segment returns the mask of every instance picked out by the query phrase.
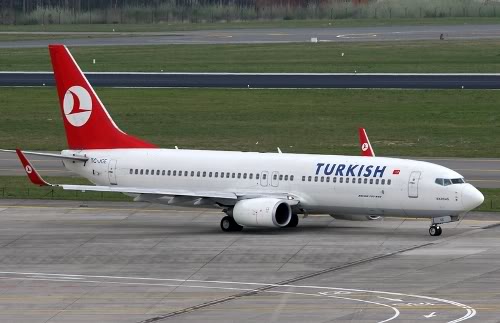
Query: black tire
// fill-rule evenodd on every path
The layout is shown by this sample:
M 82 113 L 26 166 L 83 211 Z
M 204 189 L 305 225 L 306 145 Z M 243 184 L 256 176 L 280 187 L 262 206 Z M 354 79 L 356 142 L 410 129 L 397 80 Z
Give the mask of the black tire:
M 290 228 L 293 227 L 297 227 L 298 223 L 299 223 L 299 219 L 297 214 L 292 214 L 291 218 L 289 222 L 289 223 L 285 226 Z
M 437 231 L 437 232 L 436 236 L 440 236 L 442 233 L 442 228 L 439 226 L 436 227 Z
M 220 223 L 220 228 L 221 226 L 222 231 L 227 232 L 231 232 L 240 231 L 244 228 L 243 227 L 236 223 L 234 219 L 233 218 L 229 216 L 224 216 L 226 217 L 223 217 Z
M 432 236 L 437 236 L 439 235 L 438 232 L 437 226 L 433 225 L 431 226 L 430 226 L 429 230 L 429 234 Z

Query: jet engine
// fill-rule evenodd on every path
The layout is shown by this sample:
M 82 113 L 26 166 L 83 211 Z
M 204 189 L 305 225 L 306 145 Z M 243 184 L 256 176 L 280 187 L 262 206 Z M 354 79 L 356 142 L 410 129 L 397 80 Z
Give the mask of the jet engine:
M 330 216 L 336 219 L 354 221 L 364 221 L 377 220 L 381 218 L 381 216 L 371 215 L 346 215 L 334 214 L 330 214 Z
M 232 211 L 233 218 L 240 226 L 257 227 L 285 227 L 290 222 L 292 215 L 292 211 L 290 205 L 284 200 L 273 198 L 256 198 L 252 199 L 242 200 L 236 203 Z

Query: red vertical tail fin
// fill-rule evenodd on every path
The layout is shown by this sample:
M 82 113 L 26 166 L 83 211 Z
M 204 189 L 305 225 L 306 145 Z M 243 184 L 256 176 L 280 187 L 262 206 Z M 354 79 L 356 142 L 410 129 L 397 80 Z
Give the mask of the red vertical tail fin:
M 49 49 L 58 93 L 61 111 L 64 122 L 68 145 L 69 149 L 102 149 L 125 148 L 157 148 L 154 145 L 129 135 L 120 130 L 114 122 L 92 87 L 68 50 L 65 45 L 49 45 Z
M 362 156 L 371 157 L 375 157 L 375 154 L 369 140 L 365 129 L 363 128 L 359 128 L 359 139 L 360 143 L 361 153 Z

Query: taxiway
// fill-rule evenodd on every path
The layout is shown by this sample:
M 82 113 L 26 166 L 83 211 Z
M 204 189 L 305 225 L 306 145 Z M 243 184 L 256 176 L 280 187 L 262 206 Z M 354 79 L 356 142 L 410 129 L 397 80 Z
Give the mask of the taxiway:
M 428 221 L 389 219 L 383 221 L 351 222 L 335 220 L 328 216 L 314 216 L 301 220 L 299 228 L 288 230 L 267 230 L 247 229 L 238 233 L 224 233 L 219 230 L 220 212 L 189 209 L 174 209 L 139 203 L 122 203 L 0 200 L 0 322 L 189 322 L 202 320 L 206 322 L 326 322 L 497 322 L 500 315 L 500 223 L 497 215 L 485 213 L 472 214 L 463 221 L 443 226 L 444 232 L 440 239 L 427 235 Z

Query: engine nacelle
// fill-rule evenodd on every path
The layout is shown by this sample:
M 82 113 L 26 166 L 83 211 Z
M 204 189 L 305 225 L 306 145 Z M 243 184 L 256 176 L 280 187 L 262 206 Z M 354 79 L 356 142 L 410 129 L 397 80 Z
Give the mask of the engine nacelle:
M 251 227 L 284 227 L 291 221 L 292 211 L 290 205 L 284 200 L 273 198 L 257 198 L 253 199 L 250 199 L 238 201 L 235 205 L 232 211 L 233 218 L 239 225 Z
M 381 216 L 371 215 L 346 215 L 334 214 L 330 214 L 330 216 L 336 219 L 354 221 L 364 221 L 377 220 L 381 218 Z

